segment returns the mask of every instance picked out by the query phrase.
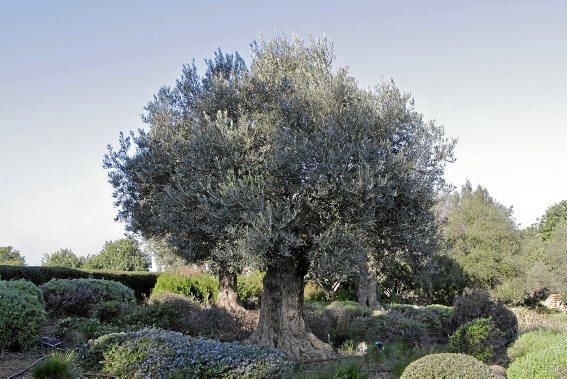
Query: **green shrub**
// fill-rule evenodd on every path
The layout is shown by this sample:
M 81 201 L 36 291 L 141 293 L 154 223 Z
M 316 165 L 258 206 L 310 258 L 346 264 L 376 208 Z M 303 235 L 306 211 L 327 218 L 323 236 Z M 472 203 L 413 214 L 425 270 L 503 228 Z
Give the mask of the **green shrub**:
M 166 292 L 160 292 L 151 296 L 149 304 L 165 304 L 174 309 L 179 318 L 179 324 L 173 328 L 169 328 L 194 336 L 201 336 L 209 338 L 213 338 L 222 341 L 239 341 L 247 339 L 256 328 L 258 320 L 258 313 L 250 311 L 243 314 L 234 314 L 214 305 L 210 306 L 206 306 L 182 295 Z
M 16 350 L 24 350 L 33 346 L 39 338 L 39 334 L 42 327 L 46 321 L 46 313 L 44 304 L 39 301 L 37 296 L 27 292 L 27 286 L 18 284 L 13 287 L 5 282 L 0 282 L 0 318 L 0 348 L 6 348 Z
M 335 377 L 338 379 L 364 379 L 368 378 L 368 374 L 363 371 L 356 362 L 352 362 L 347 365 L 343 366 L 337 366 L 335 373 Z
M 57 352 L 52 354 L 36 366 L 33 371 L 33 379 L 74 379 L 79 377 L 76 362 L 76 355 L 74 352 L 64 353 Z
M 106 334 L 122 331 L 122 327 L 119 327 L 100 323 L 97 319 L 81 318 L 76 318 L 71 317 L 62 319 L 58 323 L 58 335 L 65 336 L 69 339 L 76 339 L 78 336 L 81 339 L 88 340 Z
M 248 309 L 255 309 L 259 308 L 262 293 L 263 289 L 263 278 L 265 274 L 259 271 L 255 271 L 247 275 L 242 275 L 238 277 L 237 284 L 237 288 L 238 296 L 244 307 Z
M 127 302 L 133 302 L 135 298 L 133 291 L 121 283 L 107 280 L 97 279 L 53 279 L 41 286 L 48 310 L 55 315 L 67 315 L 90 316 L 97 303 L 113 300 Z
M 515 314 L 500 303 L 495 302 L 490 299 L 488 292 L 484 291 L 471 291 L 460 297 L 456 297 L 453 309 L 453 313 L 450 320 L 450 333 L 454 332 L 460 326 L 475 319 L 482 318 L 491 318 L 497 328 L 503 333 L 506 345 L 508 345 L 516 339 L 518 332 L 518 321 Z
M 178 330 L 181 322 L 178 312 L 171 305 L 157 303 L 140 306 L 136 306 L 131 312 L 126 314 L 117 321 L 119 324 L 133 328 L 149 327 L 153 327 L 171 330 Z
M 417 378 L 422 379 L 452 378 L 469 379 L 478 379 L 495 378 L 495 375 L 489 367 L 475 358 L 464 354 L 444 353 L 427 355 L 409 364 L 404 371 L 401 377 L 403 379 Z
M 429 336 L 437 342 L 442 343 L 447 341 L 447 331 L 446 327 L 448 322 L 448 318 L 443 319 L 440 315 L 441 312 L 437 311 L 437 312 L 431 308 L 399 304 L 391 306 L 391 309 L 399 313 L 403 316 L 417 322 L 421 323 L 425 325 Z
M 135 291 L 136 298 L 140 301 L 148 297 L 157 280 L 159 274 L 147 272 L 130 272 L 110 271 L 88 270 L 58 267 L 26 266 L 14 266 L 0 265 L 0 277 L 5 280 L 26 279 L 39 286 L 53 279 L 70 279 L 89 278 L 110 280 L 119 282 Z
M 370 346 L 368 353 L 371 359 L 378 362 L 383 366 L 396 378 L 400 377 L 407 366 L 412 362 L 426 355 L 438 353 L 446 352 L 445 346 L 439 345 L 419 345 L 404 343 L 394 342 L 392 343 L 386 343 L 382 349 L 378 349 L 373 346 Z
M 372 314 L 372 310 L 366 307 L 361 306 L 357 303 L 353 301 L 334 301 L 325 307 L 325 312 L 331 319 L 334 325 L 342 325 L 350 323 L 353 320 L 358 317 L 367 317 Z
M 175 273 L 163 273 L 158 279 L 154 288 L 152 291 L 152 295 L 164 291 L 180 294 L 204 303 L 209 303 L 217 300 L 219 288 L 217 280 L 212 276 L 205 274 L 197 274 L 193 276 L 187 276 Z
M 449 338 L 449 345 L 452 352 L 468 354 L 488 364 L 497 363 L 506 363 L 505 344 L 503 333 L 498 329 L 490 318 L 481 318 L 469 322 L 460 326 Z
M 508 349 L 508 355 L 512 361 L 531 353 L 535 352 L 563 343 L 567 340 L 567 333 L 561 333 L 543 330 L 536 330 L 521 335 Z
M 21 280 L 0 281 L 0 286 L 28 294 L 35 297 L 41 304 L 45 304 L 42 291 L 34 284 L 31 282 L 26 280 L 20 279 Z
M 294 362 L 290 361 L 280 352 L 274 349 L 249 344 L 225 343 L 203 339 L 197 339 L 175 332 L 156 329 L 146 329 L 136 332 L 112 334 L 90 341 L 80 352 L 81 360 L 85 366 L 106 375 L 126 377 L 167 377 L 173 375 L 180 377 L 280 377 L 291 374 L 295 368 Z
M 554 344 L 549 347 L 531 352 L 514 360 L 507 370 L 507 377 L 511 379 L 538 378 L 565 378 L 567 374 L 567 340 Z
M 136 305 L 132 302 L 127 302 L 115 300 L 101 302 L 95 305 L 93 313 L 93 317 L 98 320 L 102 323 L 115 323 L 130 314 L 136 309 Z
M 395 311 L 390 311 L 382 314 L 365 317 L 358 317 L 347 323 L 339 325 L 331 330 L 331 341 L 334 346 L 340 346 L 346 339 L 351 339 L 357 342 L 364 341 L 371 343 L 377 340 L 385 342 L 403 342 L 413 344 L 424 342 L 429 342 L 428 330 L 425 324 L 406 317 Z

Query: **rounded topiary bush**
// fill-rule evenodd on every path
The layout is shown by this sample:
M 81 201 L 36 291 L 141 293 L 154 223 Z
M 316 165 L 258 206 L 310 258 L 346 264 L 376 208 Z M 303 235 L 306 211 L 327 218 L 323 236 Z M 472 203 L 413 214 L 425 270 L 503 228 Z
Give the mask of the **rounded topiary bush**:
M 530 353 L 535 352 L 563 343 L 567 340 L 567 333 L 562 333 L 554 331 L 542 330 L 537 330 L 522 334 L 508 349 L 508 356 L 513 361 Z
M 0 286 L 34 296 L 41 304 L 45 304 L 42 292 L 35 284 L 28 280 L 20 279 L 21 280 L 0 281 Z
M 24 350 L 33 346 L 39 338 L 39 334 L 42 327 L 46 321 L 46 313 L 44 304 L 38 300 L 37 296 L 19 288 L 12 288 L 5 282 L 0 282 L 0 323 L 0 348 L 6 348 L 16 350 Z
M 401 377 L 402 379 L 417 378 L 421 379 L 428 378 L 449 378 L 472 379 L 476 379 L 495 378 L 495 375 L 489 366 L 471 356 L 463 354 L 447 353 L 441 353 L 439 354 L 433 354 L 425 356 L 409 364 L 404 371 Z
M 533 351 L 514 360 L 507 370 L 507 377 L 511 379 L 519 378 L 563 378 L 567 377 L 567 341 L 564 341 L 554 344 L 549 347 Z
M 518 334 L 518 323 L 517 318 L 513 312 L 500 303 L 491 300 L 488 292 L 484 291 L 470 291 L 459 297 L 455 298 L 452 315 L 450 321 L 450 332 L 453 333 L 460 326 L 475 319 L 484 318 L 491 318 L 495 325 L 503 334 L 505 340 L 505 344 L 508 345 L 514 341 Z
M 184 275 L 177 273 L 162 273 L 156 281 L 156 284 L 152 291 L 152 296 L 153 296 L 160 292 L 169 292 L 179 294 L 203 303 L 208 303 L 216 301 L 218 297 L 219 287 L 218 280 L 208 274 L 200 273 L 190 276 Z
M 295 363 L 289 360 L 280 352 L 274 349 L 250 344 L 226 343 L 211 340 L 194 338 L 175 332 L 156 329 L 145 329 L 138 332 L 110 334 L 89 342 L 80 353 L 81 360 L 87 369 L 94 370 L 105 375 L 124 377 L 167 377 L 175 373 L 181 377 L 280 377 L 291 374 L 295 369 Z
M 53 279 L 41 286 L 48 311 L 53 314 L 58 315 L 90 316 L 97 304 L 108 301 L 134 302 L 135 298 L 134 291 L 121 283 L 113 281 L 101 279 Z
M 458 353 L 464 353 L 473 356 L 487 364 L 500 363 L 506 363 L 505 344 L 504 334 L 498 329 L 490 318 L 481 318 L 469 322 L 460 326 L 449 338 L 449 344 L 451 351 Z

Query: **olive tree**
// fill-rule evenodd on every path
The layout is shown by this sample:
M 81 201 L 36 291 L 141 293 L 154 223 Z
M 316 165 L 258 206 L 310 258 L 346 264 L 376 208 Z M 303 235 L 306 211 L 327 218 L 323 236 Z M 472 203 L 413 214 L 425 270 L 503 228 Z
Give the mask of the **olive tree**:
M 421 115 L 414 111 L 411 99 L 392 84 L 384 84 L 373 90 L 361 88 L 345 69 L 334 69 L 332 46 L 325 40 L 312 40 L 307 44 L 300 39 L 278 37 L 268 42 L 252 43 L 252 57 L 249 69 L 245 69 L 238 56 L 217 54 L 208 63 L 204 77 L 197 76 L 195 65 L 187 66 L 174 88 L 162 88 L 147 108 L 148 128 L 120 138 L 119 150 L 110 149 L 105 161 L 115 193 L 120 219 L 126 221 L 131 231 L 150 237 L 166 237 L 190 261 L 210 260 L 218 266 L 221 279 L 228 279 L 244 265 L 257 266 L 266 272 L 258 327 L 249 340 L 255 343 L 273 346 L 295 357 L 324 358 L 335 354 L 332 349 L 306 330 L 303 315 L 304 278 L 312 266 L 328 268 L 346 263 L 359 268 L 378 261 L 389 251 L 403 251 L 415 257 L 427 250 L 417 245 L 428 244 L 426 240 L 411 241 L 412 236 L 426 232 L 409 224 L 429 217 L 424 206 L 418 206 L 420 198 L 441 187 L 444 162 L 450 160 L 454 142 L 444 138 L 442 128 L 423 121 Z M 416 144 L 429 147 L 416 149 Z

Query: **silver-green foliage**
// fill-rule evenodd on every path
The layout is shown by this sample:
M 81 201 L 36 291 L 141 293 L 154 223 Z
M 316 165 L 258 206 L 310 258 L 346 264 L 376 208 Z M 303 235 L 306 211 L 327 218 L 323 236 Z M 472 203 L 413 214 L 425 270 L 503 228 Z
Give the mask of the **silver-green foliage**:
M 23 281 L 0 281 L 0 348 L 4 349 L 7 348 L 18 350 L 24 350 L 30 348 L 37 342 L 41 328 L 46 323 L 46 314 L 45 307 L 41 294 L 37 292 L 37 287 L 31 283 Z
M 377 254 L 381 260 L 391 251 L 401 252 L 407 265 L 416 265 L 422 256 L 432 251 L 437 243 L 431 207 L 444 186 L 443 175 L 445 164 L 452 159 L 453 141 L 445 138 L 442 127 L 424 120 L 414 109 L 411 97 L 397 89 L 393 83 L 384 83 L 373 89 L 362 88 L 345 68 L 335 69 L 332 45 L 326 40 L 311 40 L 307 43 L 298 38 L 278 37 L 270 41 L 252 44 L 252 57 L 249 70 L 238 54 L 226 55 L 219 52 L 207 64 L 205 76 L 198 76 L 195 64 L 185 66 L 175 86 L 162 88 L 146 108 L 147 128 L 120 138 L 118 150 L 110 148 L 105 160 L 121 218 L 130 229 L 147 237 L 166 237 L 190 261 L 211 260 L 236 270 L 244 264 L 266 266 L 284 262 L 301 266 L 304 272 L 312 261 L 312 269 L 322 274 L 356 271 L 358 262 L 369 254 Z

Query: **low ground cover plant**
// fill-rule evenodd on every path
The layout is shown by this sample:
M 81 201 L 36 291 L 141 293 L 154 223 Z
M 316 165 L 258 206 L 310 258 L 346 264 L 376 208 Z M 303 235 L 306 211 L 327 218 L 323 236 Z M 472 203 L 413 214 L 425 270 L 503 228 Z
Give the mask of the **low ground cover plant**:
M 63 352 L 57 352 L 52 354 L 36 366 L 33 371 L 33 375 L 34 379 L 74 379 L 79 377 L 79 373 L 76 358 L 76 354 L 73 352 L 61 353 Z
M 96 305 L 102 302 L 108 301 L 135 302 L 135 292 L 121 283 L 102 279 L 53 279 L 48 282 L 40 286 L 49 312 L 53 315 L 90 316 Z
M 21 281 L 0 281 L 0 348 L 4 349 L 19 350 L 25 350 L 30 348 L 35 345 L 39 338 L 40 331 L 46 321 L 46 312 L 44 303 L 38 290 L 32 283 Z
M 212 340 L 194 338 L 175 332 L 156 329 L 145 329 L 135 332 L 110 334 L 89 342 L 81 351 L 81 360 L 87 368 L 106 375 L 130 377 L 165 377 L 169 374 L 184 375 L 188 377 L 218 376 L 241 377 L 277 377 L 292 373 L 296 368 L 295 362 L 289 360 L 280 352 L 270 348 L 247 344 L 217 342 Z
M 545 348 L 533 351 L 514 360 L 510 365 L 507 371 L 507 377 L 511 379 L 536 378 L 563 378 L 567 377 L 567 341 L 563 340 L 562 342 L 552 344 Z
M 567 332 L 563 333 L 545 330 L 536 330 L 534 331 L 528 332 L 521 335 L 508 349 L 508 356 L 513 361 L 526 355 L 567 341 Z
M 489 366 L 471 356 L 463 354 L 446 353 L 435 354 L 427 355 L 409 364 L 401 376 L 402 379 L 417 378 L 421 379 L 426 378 L 450 378 L 473 379 L 480 379 L 495 378 L 495 374 L 492 371 Z

